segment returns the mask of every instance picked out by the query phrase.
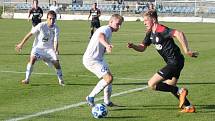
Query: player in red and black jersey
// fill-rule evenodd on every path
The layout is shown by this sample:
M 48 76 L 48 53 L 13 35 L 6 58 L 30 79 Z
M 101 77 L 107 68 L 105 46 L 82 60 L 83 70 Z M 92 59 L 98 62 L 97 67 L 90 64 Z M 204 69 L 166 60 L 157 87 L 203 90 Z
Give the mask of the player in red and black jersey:
M 41 19 L 43 15 L 43 11 L 38 5 L 38 0 L 33 0 L 33 7 L 29 10 L 28 14 L 29 12 L 28 19 L 29 21 L 30 19 L 31 13 L 32 15 L 32 25 L 33 27 L 40 23 L 41 21 Z
M 188 43 L 184 33 L 175 29 L 172 29 L 158 23 L 157 11 L 153 10 L 149 10 L 144 13 L 143 17 L 144 19 L 144 23 L 146 27 L 146 34 L 145 38 L 141 44 L 137 45 L 136 45 L 132 43 L 128 43 L 128 47 L 140 52 L 143 52 L 146 48 L 152 44 L 153 44 L 158 52 L 163 58 L 167 65 L 165 66 L 161 69 L 155 74 L 152 77 L 148 82 L 148 85 L 151 89 L 159 91 L 170 92 L 179 99 L 179 108 L 182 108 L 181 112 L 190 113 L 196 112 L 195 111 L 195 107 L 191 105 L 187 98 L 186 97 L 189 91 L 185 88 L 180 88 L 175 85 L 177 84 L 180 74 L 181 70 L 183 69 L 184 63 L 184 57 L 181 53 L 180 49 L 175 43 L 173 39 L 173 38 L 177 38 L 177 39 L 181 45 L 183 50 L 185 54 L 191 57 L 196 57 L 198 56 L 198 52 L 191 51 L 188 46 Z
M 91 33 L 90 37 L 90 39 L 93 34 L 95 30 L 96 29 L 100 27 L 100 22 L 99 17 L 101 16 L 101 12 L 100 9 L 97 8 L 97 3 L 94 3 L 91 9 L 90 8 L 90 13 L 88 17 L 88 21 L 90 17 L 92 14 L 91 27 L 90 35 Z

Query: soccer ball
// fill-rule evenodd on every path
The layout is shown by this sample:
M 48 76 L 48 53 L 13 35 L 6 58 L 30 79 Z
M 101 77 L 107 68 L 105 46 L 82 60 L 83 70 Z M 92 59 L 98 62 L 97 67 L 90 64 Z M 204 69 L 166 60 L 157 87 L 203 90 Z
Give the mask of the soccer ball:
M 103 117 L 107 116 L 108 112 L 107 107 L 103 104 L 96 104 L 92 109 L 92 114 L 94 118 L 105 118 Z

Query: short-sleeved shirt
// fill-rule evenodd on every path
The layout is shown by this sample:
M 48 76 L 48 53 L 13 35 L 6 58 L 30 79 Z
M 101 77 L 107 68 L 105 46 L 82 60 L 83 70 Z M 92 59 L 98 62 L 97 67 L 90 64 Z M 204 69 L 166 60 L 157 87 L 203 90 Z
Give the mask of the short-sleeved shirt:
M 39 23 L 41 22 L 41 18 L 43 15 L 43 11 L 39 6 L 37 9 L 33 8 L 32 7 L 29 11 L 30 14 L 32 14 L 32 22 L 33 26 L 35 26 Z
M 100 8 L 99 10 L 98 8 L 94 10 L 93 8 L 90 9 L 90 13 L 92 16 L 92 21 L 99 21 L 99 19 L 98 15 L 101 14 Z
M 175 43 L 172 37 L 173 33 L 174 35 L 175 30 L 159 24 L 155 32 L 156 33 L 150 32 L 147 33 L 145 38 L 143 42 L 144 45 L 149 46 L 151 44 L 153 44 L 158 52 L 163 58 L 167 64 L 176 65 L 177 65 L 185 59 L 181 53 L 180 49 Z
M 54 48 L 53 44 L 54 46 L 54 41 L 58 41 L 59 35 L 59 29 L 55 23 L 52 28 L 49 28 L 47 22 L 42 22 L 40 23 L 36 26 L 32 28 L 31 33 L 34 34 L 35 34 L 35 38 L 33 46 L 33 48 L 49 49 L 53 49 Z
M 102 33 L 105 35 L 105 40 L 109 43 L 111 43 L 112 31 L 110 27 L 108 26 L 103 26 L 101 27 L 96 30 L 91 38 L 91 40 L 90 40 L 86 50 L 84 54 L 84 58 L 83 56 L 84 59 L 93 60 L 99 60 L 99 61 L 103 60 L 103 57 L 106 51 L 106 49 L 99 41 L 99 34 Z

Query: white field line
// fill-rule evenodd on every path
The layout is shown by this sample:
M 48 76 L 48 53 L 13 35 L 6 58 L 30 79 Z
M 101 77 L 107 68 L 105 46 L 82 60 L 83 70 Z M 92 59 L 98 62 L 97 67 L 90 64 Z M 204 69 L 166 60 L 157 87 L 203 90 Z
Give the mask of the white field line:
M 40 112 L 35 113 L 33 114 L 27 115 L 20 117 L 9 119 L 5 121 L 17 121 L 27 119 L 34 117 L 36 117 L 47 114 L 56 112 L 66 110 L 68 109 L 77 107 L 88 103 L 86 102 L 79 102 L 79 103 L 68 105 L 58 108 L 54 109 L 47 110 Z M 111 97 L 113 97 L 120 96 L 121 95 L 130 93 L 139 91 L 144 90 L 148 88 L 148 86 L 146 86 L 144 87 L 132 89 L 125 91 L 113 94 Z M 95 101 L 98 101 L 103 100 L 103 97 L 99 97 L 101 98 L 96 98 Z
M 124 80 L 149 80 L 145 78 L 134 78 L 120 77 L 115 77 L 113 78 Z M 15 71 L 0 71 L 2 73 L 8 73 L 21 74 L 19 73 L 25 74 L 25 72 Z M 34 72 L 31 74 L 38 75 L 55 75 L 57 74 L 49 73 L 40 73 Z M 91 75 L 93 76 L 89 75 L 72 75 L 74 76 L 87 77 L 95 77 L 96 79 L 96 76 Z

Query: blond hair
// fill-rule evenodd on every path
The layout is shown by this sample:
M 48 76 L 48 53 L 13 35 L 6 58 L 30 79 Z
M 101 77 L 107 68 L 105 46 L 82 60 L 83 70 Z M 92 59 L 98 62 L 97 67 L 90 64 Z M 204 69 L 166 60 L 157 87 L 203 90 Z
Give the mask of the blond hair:
M 148 17 L 154 19 L 155 19 L 156 22 L 158 22 L 158 18 L 156 10 L 150 10 L 146 11 L 143 15 L 143 17 Z
M 110 19 L 110 20 L 117 19 L 118 19 L 122 22 L 124 22 L 124 19 L 121 15 L 117 14 L 113 14 Z

